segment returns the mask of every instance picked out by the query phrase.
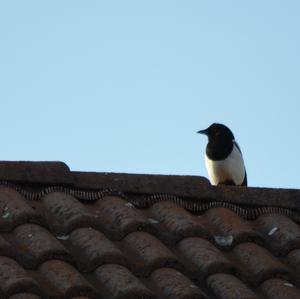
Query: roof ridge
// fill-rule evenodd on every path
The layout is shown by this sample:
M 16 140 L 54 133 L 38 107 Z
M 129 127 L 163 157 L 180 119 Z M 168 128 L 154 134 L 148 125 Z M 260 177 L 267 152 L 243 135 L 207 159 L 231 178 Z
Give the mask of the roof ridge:
M 93 199 L 96 195 L 92 191 L 105 193 L 109 189 L 116 193 L 120 190 L 125 194 L 151 195 L 156 194 L 167 194 L 171 196 L 198 201 L 207 202 L 224 202 L 232 204 L 253 207 L 277 207 L 285 209 L 300 209 L 300 190 L 294 189 L 282 189 L 232 186 L 212 186 L 206 178 L 199 176 L 171 175 L 136 174 L 97 172 L 86 172 L 70 171 L 69 167 L 63 162 L 41 162 L 19 161 L 0 161 L 0 181 L 11 182 L 27 188 L 33 186 L 36 191 L 36 185 L 40 185 L 40 190 L 48 188 L 67 188 L 77 193 L 85 190 L 90 192 L 87 197 Z M 31 197 L 38 196 L 37 194 L 31 194 Z
M 23 183 L 48 184 L 60 184 L 69 185 L 73 183 L 73 178 L 71 172 L 69 168 L 65 163 L 57 161 L 0 161 L 0 180 L 10 181 L 14 182 Z
M 284 215 L 289 217 L 298 223 L 300 223 L 300 211 L 296 209 L 271 205 L 263 206 L 245 204 L 209 199 L 202 198 L 198 199 L 192 198 L 180 197 L 170 194 L 166 194 L 158 193 L 149 195 L 145 194 L 136 197 L 128 196 L 123 192 L 109 188 L 96 190 L 85 190 L 77 188 L 70 188 L 60 185 L 46 187 L 37 191 L 29 190 L 21 186 L 5 181 L 0 181 L 0 187 L 8 187 L 15 190 L 28 200 L 40 200 L 45 196 L 51 193 L 58 192 L 64 193 L 72 196 L 81 201 L 95 201 L 100 200 L 105 197 L 114 196 L 120 197 L 128 201 L 133 207 L 140 208 L 147 208 L 159 202 L 166 201 L 175 203 L 189 211 L 195 213 L 202 213 L 212 208 L 216 208 L 221 207 L 230 209 L 242 218 L 249 220 L 253 220 L 264 214 L 272 213 L 277 214 Z

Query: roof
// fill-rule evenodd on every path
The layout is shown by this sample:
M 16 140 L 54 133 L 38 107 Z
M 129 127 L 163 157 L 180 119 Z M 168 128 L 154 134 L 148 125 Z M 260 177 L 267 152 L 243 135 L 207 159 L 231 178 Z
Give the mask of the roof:
M 13 299 L 62 298 L 84 299 L 93 298 L 118 299 L 122 298 L 195 299 L 207 298 L 224 299 L 300 299 L 300 229 L 299 224 L 300 190 L 235 187 L 212 187 L 204 177 L 73 172 L 62 162 L 0 162 L 0 297 Z

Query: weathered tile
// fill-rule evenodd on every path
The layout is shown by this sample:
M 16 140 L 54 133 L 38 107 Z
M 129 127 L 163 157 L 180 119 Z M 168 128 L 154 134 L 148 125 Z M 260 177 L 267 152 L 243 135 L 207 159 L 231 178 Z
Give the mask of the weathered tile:
M 159 288 L 160 293 L 163 294 L 164 298 L 188 299 L 203 299 L 207 298 L 197 285 L 194 284 L 191 280 L 181 273 L 173 269 L 169 268 L 161 268 L 151 273 L 151 279 L 157 288 Z
M 16 227 L 21 224 L 30 222 L 37 223 L 41 222 L 41 218 L 26 202 L 26 201 L 18 192 L 11 188 L 0 186 L 0 231 L 5 232 L 10 232 Z
M 282 215 L 274 214 L 267 214 L 259 217 L 256 222 L 257 230 L 261 232 L 265 240 L 265 244 L 275 255 L 283 256 L 293 249 L 300 248 L 300 227 L 296 223 L 286 216 Z
M 168 202 L 160 202 L 153 205 L 149 210 L 149 214 L 151 218 L 156 220 L 161 226 L 160 235 L 165 238 L 167 242 L 172 243 L 176 243 L 184 238 L 197 236 L 207 238 L 210 234 L 209 228 L 207 224 L 202 221 L 197 217 L 193 215 L 187 211 L 179 205 L 175 203 L 166 201 Z
M 32 292 L 36 293 L 39 292 L 38 284 L 29 274 L 24 268 L 11 258 L 0 256 L 0 294 L 2 294 L 3 298 L 6 298 L 13 294 L 25 292 Z
M 220 246 L 228 249 L 233 247 L 237 244 L 243 242 L 260 239 L 259 233 L 254 230 L 249 222 L 244 220 L 235 213 L 229 209 L 225 208 L 213 208 L 208 210 L 205 214 L 205 218 L 212 224 L 217 228 L 217 232 L 215 232 L 214 237 L 216 244 Z
M 82 203 L 70 195 L 60 192 L 54 192 L 49 194 L 48 194 L 42 198 L 42 202 L 45 208 L 48 212 L 45 216 L 48 224 L 53 232 L 57 235 L 66 235 L 76 228 L 92 225 L 92 216 L 88 212 L 88 211 Z
M 98 216 L 97 220 L 105 233 L 115 240 L 119 240 L 123 238 L 128 234 L 132 232 L 137 231 L 149 226 L 149 223 L 146 217 L 137 209 L 133 205 L 129 203 L 125 200 L 119 197 L 106 197 L 96 202 L 95 209 Z
M 260 288 L 262 291 L 264 298 L 269 299 L 299 299 L 300 297 L 300 290 L 290 282 L 280 279 L 275 278 L 273 279 L 267 280 L 263 282 Z
M 88 295 L 93 292 L 93 288 L 88 282 L 74 267 L 69 264 L 62 261 L 56 260 L 51 260 L 46 262 L 39 266 L 38 272 L 42 280 L 48 285 L 47 292 L 49 292 L 49 295 L 55 298 L 67 298 L 81 294 L 82 295 Z
M 193 237 L 195 238 L 187 238 L 178 243 L 177 248 L 181 255 L 185 258 L 186 262 L 191 263 L 198 276 L 203 278 L 214 273 L 223 272 L 231 272 L 234 270 L 234 266 L 230 262 L 223 254 L 220 250 L 216 248 L 213 244 L 206 240 L 201 238 Z M 187 269 L 189 267 L 186 265 Z
M 28 268 L 32 269 L 37 267 L 38 265 L 47 260 L 56 259 L 60 259 L 70 261 L 71 257 L 68 252 L 52 234 L 44 228 L 38 225 L 34 224 L 24 224 L 17 227 L 12 233 L 9 239 L 13 246 L 15 250 L 17 255 L 22 258 L 22 264 Z
M 70 245 L 71 250 L 75 257 L 80 270 L 86 272 L 90 272 L 96 269 L 98 266 L 109 263 L 110 264 L 117 264 L 126 265 L 126 261 L 125 257 L 118 247 L 114 243 L 107 239 L 103 233 L 92 228 L 78 228 L 73 231 L 70 235 L 68 241 Z
M 122 243 L 123 245 L 128 251 L 127 253 L 131 262 L 133 266 L 133 270 L 143 276 L 148 275 L 157 268 L 174 265 L 177 263 L 177 259 L 175 255 L 161 242 L 159 240 L 148 233 L 144 232 L 133 232 L 125 237 Z
M 96 277 L 99 282 L 106 287 L 108 291 L 110 296 L 114 299 L 136 299 L 140 298 L 149 299 L 154 299 L 155 297 L 147 287 L 136 277 L 126 268 L 122 266 L 113 264 L 109 264 L 98 267 L 95 273 Z
M 217 297 L 219 299 L 258 299 L 257 295 L 249 288 L 235 276 L 228 274 L 221 273 L 217 273 L 208 277 L 207 282 L 212 291 Z
M 239 274 L 243 279 L 248 281 L 253 285 L 257 286 L 265 280 L 268 279 L 281 276 L 281 277 L 285 277 L 288 273 L 287 269 L 283 264 L 264 248 L 260 246 L 253 243 L 244 243 L 240 244 L 233 249 L 233 252 L 241 264 L 239 270 Z

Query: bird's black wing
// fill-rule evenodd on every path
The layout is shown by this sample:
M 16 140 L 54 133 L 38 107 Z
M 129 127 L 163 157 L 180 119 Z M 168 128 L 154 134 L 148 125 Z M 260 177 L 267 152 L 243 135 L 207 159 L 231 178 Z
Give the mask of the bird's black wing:
M 244 179 L 241 185 L 242 186 L 247 186 L 247 174 L 245 170 L 245 174 Z
M 247 186 L 247 174 L 245 169 L 245 174 L 244 179 L 241 185 L 242 186 Z M 237 148 L 241 154 L 242 156 L 242 154 L 241 150 L 239 146 L 235 140 L 233 140 L 233 143 Z
M 238 144 L 234 139 L 233 142 L 233 143 L 237 148 L 241 154 L 242 154 L 241 150 Z

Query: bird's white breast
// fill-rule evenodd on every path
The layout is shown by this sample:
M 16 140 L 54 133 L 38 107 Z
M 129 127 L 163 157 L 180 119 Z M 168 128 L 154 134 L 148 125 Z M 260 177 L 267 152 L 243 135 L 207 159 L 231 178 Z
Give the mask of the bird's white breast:
M 205 162 L 209 177 L 210 181 L 212 185 L 217 185 L 220 183 L 228 181 L 233 181 L 235 185 L 241 185 L 243 182 L 245 174 L 245 169 L 242 154 L 234 143 L 233 149 L 229 156 L 223 160 L 216 161 L 209 159 L 205 154 Z

